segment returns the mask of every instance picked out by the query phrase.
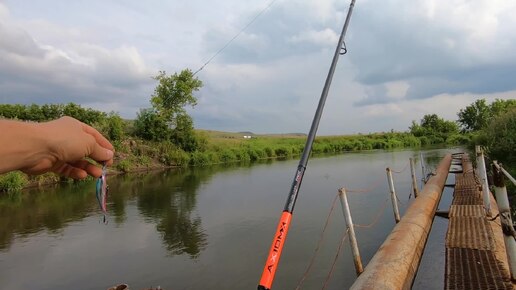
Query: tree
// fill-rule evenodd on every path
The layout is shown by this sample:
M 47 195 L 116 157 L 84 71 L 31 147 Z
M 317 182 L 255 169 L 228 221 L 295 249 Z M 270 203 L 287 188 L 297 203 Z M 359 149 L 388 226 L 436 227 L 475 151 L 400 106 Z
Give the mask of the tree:
M 417 137 L 420 137 L 424 135 L 425 133 L 423 128 L 414 120 L 413 119 L 411 126 L 409 127 L 410 133 Z
M 157 141 L 169 140 L 171 135 L 171 130 L 168 125 L 166 121 L 153 109 L 141 109 L 136 118 L 134 125 L 135 135 L 141 138 L 146 140 Z
M 95 124 L 95 127 L 108 137 L 110 141 L 122 140 L 125 134 L 126 124 L 122 118 L 118 114 L 114 112 L 110 112 L 106 118 Z
M 507 112 L 513 108 L 516 108 L 516 100 L 514 99 L 504 100 L 500 99 L 496 99 L 490 106 L 491 116 L 496 117 Z
M 197 104 L 197 100 L 193 93 L 202 87 L 202 83 L 199 79 L 195 78 L 191 70 L 187 69 L 169 76 L 164 71 L 160 71 L 158 75 L 154 77 L 158 82 L 151 99 L 151 103 L 153 107 L 153 111 L 142 111 L 139 117 L 141 125 L 146 122 L 150 125 L 158 126 L 157 130 L 163 135 L 157 136 L 153 133 L 148 138 L 164 140 L 168 139 L 185 151 L 195 151 L 197 146 L 192 119 L 185 110 L 185 106 L 189 105 L 193 107 Z M 166 131 L 163 125 L 163 121 L 166 126 Z M 143 136 L 147 134 L 140 131 Z
M 184 107 L 190 104 L 193 108 L 197 103 L 197 99 L 193 94 L 194 91 L 198 91 L 202 86 L 202 81 L 201 81 L 194 77 L 192 71 L 186 68 L 179 73 L 175 73 L 168 77 L 164 71 L 160 71 L 158 75 L 153 78 L 160 81 L 155 89 L 151 99 L 151 103 L 158 114 L 162 116 L 169 122 L 175 125 L 176 117 L 182 114 L 186 114 Z
M 427 114 L 421 119 L 419 124 L 413 120 L 411 125 L 409 128 L 411 133 L 415 136 L 419 138 L 422 144 L 435 144 L 444 143 L 449 137 L 458 133 L 459 131 L 458 127 L 456 123 L 452 121 L 448 121 L 441 118 L 435 114 Z
M 516 162 L 516 107 L 514 107 L 492 119 L 490 123 L 480 132 L 479 140 L 475 141 L 487 146 L 490 157 L 506 163 L 513 167 Z
M 458 121 L 461 125 L 463 132 L 477 131 L 481 129 L 486 126 L 490 118 L 491 113 L 489 107 L 486 103 L 485 99 L 478 99 L 473 103 L 465 108 L 460 110 L 458 114 Z
M 497 99 L 489 105 L 487 104 L 485 99 L 478 99 L 473 103 L 468 106 L 464 109 L 461 109 L 458 114 L 458 121 L 461 125 L 463 132 L 469 132 L 482 130 L 484 128 L 489 124 L 492 119 L 506 112 L 512 108 L 516 107 L 516 100 L 505 100 Z
M 435 114 L 426 114 L 422 119 L 420 123 L 422 130 L 428 134 L 450 134 L 458 132 L 458 127 L 456 123 L 452 121 L 448 121 L 441 118 Z
M 178 146 L 184 150 L 191 152 L 196 150 L 198 146 L 197 141 L 194 130 L 192 118 L 186 114 L 179 114 L 176 118 L 176 127 L 172 130 L 171 135 L 171 141 Z

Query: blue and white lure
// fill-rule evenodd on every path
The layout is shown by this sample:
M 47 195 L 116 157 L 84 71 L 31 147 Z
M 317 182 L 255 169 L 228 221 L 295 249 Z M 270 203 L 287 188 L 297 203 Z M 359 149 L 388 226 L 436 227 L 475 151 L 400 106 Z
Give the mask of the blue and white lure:
M 103 223 L 107 225 L 107 201 L 108 189 L 106 181 L 106 164 L 104 164 L 103 167 L 102 171 L 102 175 L 97 179 L 96 188 L 96 197 L 100 207 L 103 213 Z

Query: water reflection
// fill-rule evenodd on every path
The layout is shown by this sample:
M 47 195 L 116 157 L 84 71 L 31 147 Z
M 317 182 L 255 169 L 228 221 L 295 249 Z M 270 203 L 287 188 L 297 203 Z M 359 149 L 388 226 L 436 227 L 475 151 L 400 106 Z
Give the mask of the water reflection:
M 142 215 L 156 224 L 156 229 L 160 234 L 168 250 L 171 254 L 178 255 L 186 253 L 193 258 L 197 257 L 202 249 L 206 248 L 207 242 L 206 235 L 203 231 L 200 217 L 193 213 L 196 203 L 197 189 L 203 182 L 212 176 L 213 171 L 204 169 L 182 169 L 175 171 L 167 171 L 151 175 L 146 175 L 137 182 L 133 190 L 137 190 L 137 207 Z
M 97 222 L 102 218 L 94 193 L 94 182 L 62 185 L 33 190 L 10 196 L 0 196 L 0 279 L 4 289 L 73 289 L 78 283 L 89 289 L 104 289 L 122 281 L 137 289 L 159 284 L 165 289 L 255 289 L 257 276 L 261 272 L 273 232 L 298 160 L 292 160 L 264 165 L 241 165 L 184 169 L 107 177 L 111 192 L 108 199 L 109 225 Z M 380 180 L 379 187 L 370 193 L 355 195 L 349 200 L 357 223 L 366 224 L 370 222 L 388 194 L 385 172 L 387 166 L 400 170 L 407 166 L 409 156 L 419 160 L 419 152 L 409 151 L 392 152 L 378 151 L 314 158 L 306 175 L 284 258 L 275 283 L 278 289 L 293 289 L 305 270 L 336 190 L 344 185 L 357 188 L 370 186 L 376 180 Z M 344 227 L 343 215 L 337 210 L 327 232 L 324 244 L 313 268 L 314 274 L 306 280 L 306 289 L 320 288 L 320 278 L 326 276 Z M 358 231 L 362 257 L 366 263 L 373 255 L 394 225 L 391 212 L 385 210 L 375 228 Z M 343 251 L 329 289 L 348 288 L 355 279 L 351 255 L 348 249 Z M 395 177 L 402 212 L 410 202 L 410 178 L 407 170 Z M 443 154 L 442 150 L 424 152 L 425 163 L 431 170 L 434 166 L 433 158 Z
M 87 216 L 94 210 L 93 205 L 94 196 L 91 189 L 84 183 L 79 184 L 68 184 L 59 187 L 57 186 L 49 187 L 39 194 L 34 190 L 5 194 L 0 199 L 0 250 L 8 249 L 16 235 L 23 238 L 31 234 L 45 230 L 56 235 L 68 222 L 81 219 Z
M 195 259 L 207 245 L 207 236 L 202 227 L 202 220 L 195 212 L 198 188 L 209 180 L 214 173 L 237 168 L 237 165 L 206 168 L 199 168 L 181 169 L 120 176 L 110 176 L 108 180 L 110 188 L 108 203 L 109 221 L 113 227 L 121 227 L 127 219 L 126 207 L 131 203 L 136 203 L 136 207 L 144 220 L 155 224 L 165 246 L 171 255 L 186 254 Z M 7 251 L 16 238 L 23 238 L 45 231 L 51 234 L 59 234 L 69 223 L 80 221 L 89 216 L 100 215 L 94 192 L 94 181 L 69 184 L 64 184 L 1 195 L 0 200 L 0 250 Z

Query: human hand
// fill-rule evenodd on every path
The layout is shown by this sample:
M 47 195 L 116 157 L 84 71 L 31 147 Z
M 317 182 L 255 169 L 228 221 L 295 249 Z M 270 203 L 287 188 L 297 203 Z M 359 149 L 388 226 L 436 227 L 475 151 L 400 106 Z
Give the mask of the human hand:
M 68 177 L 76 179 L 80 179 L 84 178 L 88 175 L 99 177 L 102 173 L 102 169 L 88 161 L 86 157 L 90 158 L 100 163 L 105 163 L 110 166 L 113 162 L 114 149 L 111 143 L 95 129 L 71 117 L 63 117 L 59 119 L 44 123 L 35 124 L 37 134 L 41 137 L 37 138 L 43 143 L 35 146 L 41 146 L 40 152 L 28 158 L 27 165 L 20 170 L 28 174 L 39 174 L 47 172 L 53 172 Z M 36 153 L 39 148 L 35 148 Z

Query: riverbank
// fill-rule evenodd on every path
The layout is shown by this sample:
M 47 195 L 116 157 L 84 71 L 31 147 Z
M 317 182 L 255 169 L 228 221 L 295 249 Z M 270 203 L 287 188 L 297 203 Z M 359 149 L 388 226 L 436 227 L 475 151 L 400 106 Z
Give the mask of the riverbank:
M 246 133 L 232 133 L 212 131 L 197 131 L 200 148 L 193 152 L 186 152 L 169 142 L 158 142 L 146 141 L 135 138 L 127 138 L 123 141 L 113 141 L 116 152 L 113 165 L 108 170 L 108 174 L 119 174 L 177 167 L 203 166 L 241 162 L 255 162 L 261 160 L 291 158 L 298 156 L 302 153 L 307 138 L 302 134 L 274 135 L 257 135 Z M 316 138 L 312 148 L 312 154 L 336 154 L 359 151 L 412 148 L 420 148 L 425 145 L 420 139 L 409 133 L 399 132 L 388 132 L 363 135 L 335 136 L 324 136 Z M 38 176 L 28 176 L 19 172 L 8 173 L 0 176 L 0 191 L 15 191 L 25 188 L 72 181 L 50 173 Z M 462 144 L 465 139 L 450 138 L 450 143 L 441 146 Z

